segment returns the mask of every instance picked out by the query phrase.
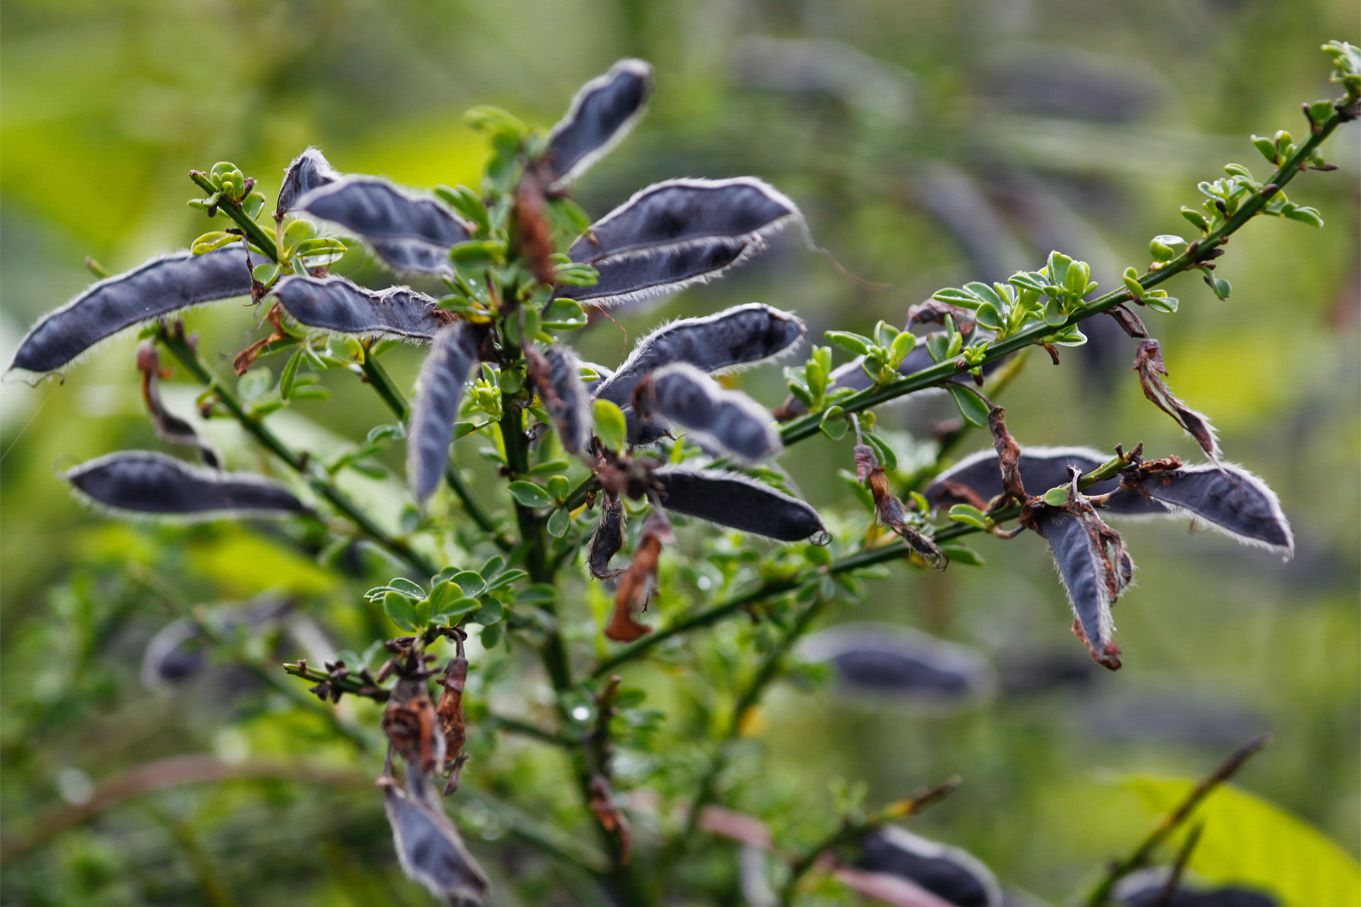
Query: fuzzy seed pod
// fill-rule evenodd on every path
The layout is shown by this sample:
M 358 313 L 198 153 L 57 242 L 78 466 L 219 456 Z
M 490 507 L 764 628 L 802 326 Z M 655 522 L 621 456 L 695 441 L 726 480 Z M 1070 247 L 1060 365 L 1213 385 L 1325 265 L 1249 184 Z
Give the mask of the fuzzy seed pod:
M 284 174 L 276 204 L 276 215 L 282 215 L 290 211 L 298 199 L 309 192 L 322 186 L 329 185 L 341 177 L 334 169 L 316 147 L 309 147 L 290 163 Z
M 1122 487 L 1111 496 L 1105 508 L 1115 515 L 1192 515 L 1244 544 L 1268 549 L 1289 558 L 1293 553 L 1293 532 L 1273 491 L 1259 478 L 1241 467 L 1225 463 L 1163 468 L 1148 464 L 1124 480 Z
M 745 394 L 724 389 L 705 373 L 686 363 L 673 363 L 654 372 L 639 385 L 634 396 L 636 407 L 646 412 L 659 414 L 674 424 L 687 430 L 695 441 L 708 452 L 717 455 L 731 454 L 750 463 L 779 453 L 782 446 L 777 426 L 768 412 Z
M 378 177 L 349 175 L 317 187 L 295 199 L 294 208 L 318 219 L 336 224 L 371 245 L 380 256 L 396 269 L 436 273 L 450 270 L 446 252 L 453 246 L 468 239 L 470 229 L 443 204 L 434 198 L 412 194 Z
M 996 687 L 996 678 L 989 663 L 974 649 L 921 633 L 885 624 L 849 624 L 835 627 L 810 636 L 801 647 L 801 656 L 810 662 L 830 664 L 836 673 L 840 688 L 847 693 L 921 704 L 946 706 L 968 702 L 990 694 Z
M 643 252 L 625 253 L 591 261 L 598 274 L 597 282 L 589 286 L 563 286 L 556 289 L 557 296 L 604 308 L 636 302 L 677 292 L 692 285 L 708 283 L 762 251 L 764 246 L 758 242 L 741 240 L 717 240 L 700 244 L 670 246 Z
M 463 390 L 477 358 L 478 339 L 472 329 L 460 321 L 442 328 L 435 338 L 430 351 L 421 369 L 417 396 L 411 411 L 407 442 L 407 469 L 409 485 L 418 501 L 423 502 L 434 492 L 449 462 L 449 450 Z
M 1074 630 L 1087 646 L 1094 660 L 1112 670 L 1120 668 L 1119 650 L 1112 640 L 1114 627 L 1110 610 L 1117 598 L 1132 580 L 1134 567 L 1118 533 L 1101 521 L 1093 507 L 1076 489 L 1078 469 L 1070 468 L 1072 487 L 1068 503 L 1062 507 L 1044 506 L 1036 512 L 1031 525 L 1048 543 L 1076 618 Z
M 185 251 L 154 259 L 132 271 L 97 282 L 66 305 L 44 316 L 21 341 L 10 368 L 39 373 L 61 368 L 101 341 L 129 327 L 204 303 L 251 293 L 252 281 L 245 248 L 238 243 L 197 256 Z
M 965 851 L 920 837 L 895 826 L 884 826 L 873 831 L 861 839 L 859 853 L 853 863 L 857 868 L 903 878 L 957 907 L 1002 907 L 1003 895 L 994 874 L 979 860 Z
M 291 317 L 303 325 L 333 332 L 360 335 L 384 335 L 429 342 L 451 317 L 438 307 L 432 298 L 403 287 L 393 287 L 377 292 L 364 289 L 339 276 L 320 278 L 291 275 L 280 281 L 273 291 Z
M 438 800 L 413 796 L 402 791 L 389 779 L 383 779 L 384 804 L 400 863 L 406 875 L 423 886 L 442 902 L 451 904 L 482 903 L 490 891 L 490 884 L 484 872 L 467 850 L 458 832 Z
M 703 371 L 712 373 L 772 358 L 789 349 L 801 339 L 805 330 L 804 321 L 791 314 L 757 302 L 731 308 L 707 317 L 678 320 L 659 329 L 642 339 L 619 369 L 597 387 L 596 396 L 622 406 L 628 403 L 640 381 L 653 371 L 673 363 L 687 363 Z
M 551 131 L 542 160 L 550 176 L 547 189 L 556 192 L 564 191 L 587 169 L 616 146 L 636 124 L 652 91 L 652 69 L 645 61 L 626 58 L 614 64 L 608 72 L 586 83 L 573 99 L 566 115 Z
M 805 502 L 744 476 L 716 471 L 698 471 L 675 467 L 665 467 L 654 471 L 653 476 L 659 486 L 662 506 L 669 510 L 735 529 L 783 541 L 800 541 L 826 532 L 815 510 Z
M 553 420 L 565 450 L 573 454 L 580 454 L 589 450 L 593 423 L 591 396 L 580 376 L 580 365 L 575 355 L 566 347 L 555 345 L 543 350 L 541 366 L 535 366 L 531 359 L 531 377 L 545 406 Z
M 764 240 L 790 224 L 801 221 L 801 215 L 792 201 L 764 182 L 754 178 L 744 177 L 720 180 L 675 179 L 646 187 L 591 226 L 570 248 L 568 254 L 575 261 L 588 263 L 629 252 L 651 252 L 663 247 L 737 240 Z
M 983 505 L 1003 493 L 999 460 L 996 451 L 989 449 L 968 456 L 937 476 L 924 492 L 928 500 L 935 508 L 959 502 Z M 1019 474 L 1026 488 L 1035 495 L 1069 482 L 1069 467 L 1075 467 L 1085 474 L 1110 459 L 1096 449 L 1078 447 L 1026 447 L 1019 458 Z M 1090 496 L 1116 490 L 1120 479 L 1112 478 L 1096 484 L 1085 491 Z M 1152 512 L 1165 510 L 1154 503 Z
M 123 451 L 88 461 L 67 472 L 64 477 L 81 495 L 98 505 L 129 513 L 173 517 L 190 520 L 208 520 L 234 515 L 242 518 L 292 515 L 307 512 L 307 508 L 282 485 L 262 477 L 197 469 L 162 454 L 148 451 Z

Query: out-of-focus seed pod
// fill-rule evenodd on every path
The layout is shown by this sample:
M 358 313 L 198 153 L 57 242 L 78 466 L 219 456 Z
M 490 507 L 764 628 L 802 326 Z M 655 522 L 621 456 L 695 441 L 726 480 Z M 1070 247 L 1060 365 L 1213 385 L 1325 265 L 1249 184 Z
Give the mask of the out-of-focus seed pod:
M 449 462 L 449 451 L 462 393 L 477 358 L 478 339 L 472 329 L 460 321 L 444 327 L 436 335 L 420 373 L 417 396 L 411 410 L 407 441 L 407 471 L 409 485 L 417 500 L 423 502 L 433 494 Z
M 182 252 L 154 259 L 131 271 L 96 283 L 67 304 L 43 317 L 21 341 L 10 368 L 39 373 L 61 368 L 101 341 L 129 327 L 204 303 L 249 294 L 253 286 L 245 248 L 238 243 L 200 255 Z
M 654 471 L 653 477 L 659 485 L 661 505 L 668 510 L 743 531 L 783 541 L 800 541 L 826 532 L 815 510 L 805 502 L 741 475 L 716 471 L 698 471 L 677 467 L 665 467 Z
M 450 270 L 447 254 L 449 249 L 469 238 L 470 229 L 443 204 L 434 198 L 412 194 L 379 177 L 347 175 L 315 188 L 295 199 L 294 210 L 337 225 L 370 245 L 378 255 L 398 270 L 438 273 Z
M 854 865 L 861 869 L 904 878 L 957 907 L 1002 907 L 1003 897 L 995 876 L 982 862 L 964 850 L 926 839 L 894 826 L 885 826 L 869 833 L 861 839 Z
M 594 395 L 622 406 L 628 403 L 638 384 L 644 377 L 662 367 L 674 363 L 686 363 L 710 373 L 770 359 L 791 348 L 802 338 L 805 328 L 803 321 L 790 313 L 757 302 L 731 308 L 710 316 L 675 321 L 644 337 L 617 371 L 597 387 Z
M 1263 892 L 1239 886 L 1203 887 L 1179 879 L 1174 891 L 1169 896 L 1165 891 L 1168 879 L 1167 869 L 1159 867 L 1136 873 L 1123 880 L 1115 892 L 1114 902 L 1121 907 L 1280 907 L 1280 901 Z
M 437 800 L 416 797 L 402 791 L 389 779 L 384 779 L 383 788 L 385 811 L 394 836 L 395 847 L 401 866 L 408 877 L 421 884 L 436 897 L 449 904 L 482 903 L 490 891 L 490 884 L 484 872 L 467 850 L 457 830 Z
M 996 687 L 995 673 L 985 658 L 974 649 L 921 633 L 886 624 L 850 624 L 837 626 L 810 636 L 800 648 L 800 655 L 808 661 L 830 664 L 838 679 L 837 688 L 844 693 L 929 706 L 958 706 L 987 697 Z
M 564 190 L 592 165 L 616 146 L 631 130 L 641 115 L 652 90 L 652 69 L 645 61 L 625 58 L 615 63 L 608 72 L 586 83 L 573 99 L 566 115 L 551 131 L 541 160 L 550 177 L 547 188 L 555 192 Z
M 430 341 L 452 316 L 437 306 L 434 299 L 404 287 L 393 287 L 377 292 L 364 289 L 339 276 L 319 278 L 290 275 L 279 282 L 273 292 L 293 319 L 307 326 L 339 333 L 376 336 L 385 335 L 420 341 Z
M 659 414 L 675 425 L 683 427 L 702 448 L 716 455 L 730 454 L 749 462 L 764 459 L 780 451 L 782 446 L 776 423 L 767 411 L 745 394 L 724 389 L 705 373 L 686 363 L 673 363 L 654 372 L 639 385 L 634 396 L 635 406 L 647 412 Z
M 263 477 L 198 469 L 159 453 L 148 451 L 125 451 L 107 455 L 84 463 L 67 472 L 64 477 L 81 495 L 97 505 L 129 513 L 180 518 L 190 520 L 209 520 L 228 516 L 247 517 L 285 516 L 307 512 L 307 508 L 283 486 Z
M 322 186 L 329 185 L 341 177 L 332 167 L 319 150 L 314 147 L 309 147 L 290 163 L 284 174 L 276 204 L 276 216 L 284 214 L 291 210 L 298 199 L 309 192 Z

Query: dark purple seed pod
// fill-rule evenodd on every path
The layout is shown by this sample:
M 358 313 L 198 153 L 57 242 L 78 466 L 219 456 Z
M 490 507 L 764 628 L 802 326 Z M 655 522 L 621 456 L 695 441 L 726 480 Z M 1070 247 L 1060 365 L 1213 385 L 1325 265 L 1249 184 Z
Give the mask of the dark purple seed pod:
M 412 194 L 383 179 L 369 176 L 345 176 L 313 189 L 300 197 L 293 203 L 296 210 L 337 225 L 370 244 L 381 257 L 395 256 L 389 263 L 402 269 L 438 272 L 450 269 L 446 254 L 451 247 L 468 239 L 470 229 L 443 204 L 434 198 Z
M 716 279 L 763 249 L 757 242 L 738 240 L 722 240 L 705 243 L 666 247 L 654 251 L 619 254 L 591 262 L 598 273 L 598 281 L 590 286 L 561 286 L 556 295 L 603 308 L 636 302 L 677 292 L 687 287 Z
M 782 445 L 778 429 L 770 413 L 748 396 L 739 392 L 726 390 L 705 373 L 686 363 L 673 363 L 654 372 L 640 384 L 634 398 L 644 411 L 661 415 L 670 422 L 685 429 L 694 441 L 713 455 L 732 455 L 749 462 L 764 459 L 780 452 Z
M 563 191 L 587 169 L 616 146 L 631 130 L 641 115 L 652 90 L 652 69 L 645 61 L 626 58 L 615 63 L 608 72 L 586 83 L 575 96 L 566 115 L 551 131 L 542 160 L 549 173 L 548 190 Z
M 924 493 L 934 507 L 963 501 L 970 493 L 983 502 L 989 501 L 1003 492 L 998 457 L 996 450 L 986 449 L 968 456 L 937 476 Z M 1081 447 L 1025 447 L 1019 461 L 1020 476 L 1027 490 L 1033 494 L 1040 494 L 1049 489 L 1069 482 L 1069 467 L 1075 467 L 1085 474 L 1111 458 L 1094 449 Z M 1120 481 L 1118 477 L 1097 483 L 1085 491 L 1091 496 L 1116 490 Z M 1141 512 L 1158 513 L 1166 509 L 1153 502 L 1141 507 Z
M 707 317 L 678 320 L 659 329 L 641 340 L 627 359 L 612 376 L 598 385 L 596 396 L 622 406 L 628 403 L 638 384 L 644 377 L 663 366 L 675 363 L 686 363 L 711 373 L 772 358 L 793 347 L 803 336 L 805 329 L 803 321 L 792 314 L 757 302 L 731 308 Z
M 141 673 L 143 684 L 152 689 L 178 685 L 187 682 L 210 667 L 205 633 L 188 619 L 178 619 L 166 625 L 151 638 L 143 654 Z M 294 599 L 267 595 L 235 608 L 223 620 L 223 631 L 234 632 L 247 624 L 255 635 L 265 635 L 277 629 L 281 621 L 294 607 Z
M 907 880 L 957 907 L 1003 907 L 1003 895 L 994 874 L 977 858 L 965 851 L 917 836 L 895 826 L 883 826 L 865 835 L 859 842 L 859 851 L 853 863 L 859 869 L 893 876 Z
M 1237 886 L 1207 888 L 1189 885 L 1184 879 L 1178 881 L 1173 892 L 1167 894 L 1168 870 L 1160 867 L 1145 870 L 1129 876 L 1118 885 L 1113 900 L 1119 907 L 1280 907 L 1281 902 L 1264 892 Z
M 1030 524 L 1048 543 L 1077 621 L 1076 630 L 1097 662 L 1113 670 L 1120 668 L 1119 651 L 1112 640 L 1114 629 L 1111 610 L 1118 595 L 1132 582 L 1134 566 L 1118 535 L 1101 521 L 1092 506 L 1075 491 L 1065 507 L 1041 507 Z M 1075 488 L 1077 475 L 1074 470 L 1073 481 Z
M 197 256 L 185 251 L 154 259 L 129 272 L 97 282 L 66 305 L 44 316 L 22 339 L 10 368 L 39 373 L 62 368 L 94 345 L 124 329 L 196 305 L 251 293 L 252 281 L 245 248 L 237 243 Z
M 428 802 L 401 791 L 389 779 L 383 784 L 385 811 L 394 836 L 395 847 L 401 865 L 406 875 L 423 886 L 444 903 L 463 905 L 469 902 L 481 904 L 490 891 L 490 884 L 484 872 L 467 850 L 457 830 L 437 800 Z
M 1126 480 L 1124 485 L 1110 497 L 1105 508 L 1113 514 L 1138 515 L 1164 513 L 1171 515 L 1191 515 L 1242 543 L 1271 550 L 1289 558 L 1293 553 L 1293 533 L 1274 492 L 1259 478 L 1241 467 L 1225 462 L 1146 472 L 1142 477 Z
M 420 371 L 418 392 L 411 410 L 407 441 L 407 466 L 408 482 L 417 500 L 423 502 L 434 492 L 449 462 L 449 450 L 463 390 L 477 358 L 478 337 L 466 324 L 460 321 L 446 326 L 436 335 L 430 351 Z
M 362 335 L 384 335 L 429 342 L 452 317 L 439 308 L 434 299 L 407 288 L 393 287 L 377 292 L 364 289 L 339 276 L 318 278 L 290 275 L 279 282 L 273 291 L 291 317 L 303 325 L 339 333 Z
M 990 695 L 996 689 L 996 677 L 987 660 L 974 649 L 921 633 L 886 624 L 846 624 L 811 635 L 800 648 L 801 657 L 811 662 L 828 664 L 835 670 L 839 689 L 845 693 L 930 706 L 951 706 L 964 704 Z
M 719 180 L 687 179 L 670 180 L 646 187 L 590 227 L 585 234 L 574 242 L 568 253 L 573 261 L 590 263 L 626 252 L 653 252 L 664 247 L 725 241 L 761 242 L 793 223 L 802 223 L 802 216 L 792 201 L 767 184 L 750 176 Z
M 715 471 L 699 471 L 676 467 L 663 467 L 652 473 L 659 487 L 661 504 L 665 509 L 735 529 L 783 541 L 800 541 L 826 532 L 815 510 L 807 503 L 742 475 Z
M 123 451 L 82 463 L 63 476 L 79 493 L 97 505 L 131 513 L 175 517 L 190 520 L 208 520 L 234 515 L 241 517 L 285 516 L 307 512 L 307 508 L 282 485 L 262 477 L 197 469 L 162 454 L 148 451 Z
M 319 150 L 314 147 L 309 147 L 290 163 L 284 174 L 276 205 L 276 215 L 281 215 L 290 211 L 298 199 L 312 190 L 332 183 L 341 178 L 340 174 L 332 167 Z
M 617 496 L 606 495 L 603 499 L 600 520 L 590 542 L 587 561 L 590 573 L 598 579 L 605 580 L 611 579 L 622 573 L 623 569 L 612 569 L 609 565 L 611 559 L 623 547 L 625 524 L 625 514 L 622 500 Z
M 539 376 L 539 394 L 555 424 L 564 449 L 573 454 L 583 453 L 589 449 L 593 423 L 591 396 L 580 376 L 580 365 L 575 355 L 565 347 L 554 345 L 544 350 L 543 357 L 549 367 L 547 375 Z

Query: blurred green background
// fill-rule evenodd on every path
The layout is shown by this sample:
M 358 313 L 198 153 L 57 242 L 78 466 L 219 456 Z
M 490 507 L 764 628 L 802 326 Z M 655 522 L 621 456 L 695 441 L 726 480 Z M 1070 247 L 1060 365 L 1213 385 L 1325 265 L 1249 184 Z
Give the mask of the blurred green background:
M 272 193 L 288 160 L 313 143 L 342 171 L 379 173 L 411 186 L 476 181 L 486 149 L 460 119 L 467 107 L 492 102 L 547 128 L 579 85 L 623 55 L 654 63 L 657 93 L 640 128 L 582 181 L 577 199 L 597 216 L 649 181 L 674 176 L 761 175 L 796 199 L 815 238 L 853 272 L 893 287 L 874 293 L 790 243 L 735 277 L 591 329 L 584 352 L 610 364 L 656 319 L 758 299 L 798 311 L 814 329 L 866 330 L 944 286 L 1037 266 L 1054 246 L 1090 261 L 1104 286 L 1147 259 L 1147 237 L 1184 228 L 1176 207 L 1197 202 L 1194 184 L 1233 159 L 1265 171 L 1246 136 L 1304 127 L 1298 103 L 1330 94 L 1320 42 L 1356 38 L 1356 5 L 1346 0 L 1158 0 L 1137 4 L 1028 0 L 651 3 L 644 0 L 453 2 L 105 2 L 5 0 L 0 127 L 0 342 L 6 362 L 27 325 L 89 283 L 85 255 L 119 272 L 208 230 L 184 173 L 230 158 Z M 1289 565 L 1174 523 L 1127 530 L 1142 572 L 1116 613 L 1127 666 L 1116 675 L 1088 673 L 1043 545 L 981 541 L 988 568 L 933 576 L 898 568 L 840 620 L 886 619 L 979 647 L 1007 678 L 1065 670 L 1073 681 L 1024 695 L 1011 683 L 988 704 L 946 716 L 777 687 L 736 778 L 762 775 L 778 800 L 807 803 L 810 820 L 831 817 L 830 778 L 864 779 L 876 803 L 958 771 L 966 786 L 913 827 L 972 850 L 1010 884 L 1060 902 L 1139 837 L 1148 817 L 1110 778 L 1124 771 L 1200 774 L 1252 734 L 1269 729 L 1277 741 L 1241 776 L 1242 785 L 1320 827 L 1354 855 L 1361 849 L 1361 675 L 1358 294 L 1357 130 L 1348 128 L 1324 152 L 1343 169 L 1300 179 L 1290 193 L 1329 221 L 1322 232 L 1288 221 L 1254 222 L 1231 242 L 1219 271 L 1236 289 L 1221 303 L 1195 277 L 1178 278 L 1179 316 L 1151 316 L 1179 395 L 1215 418 L 1227 455 L 1268 480 L 1294 523 L 1299 552 Z M 221 686 L 152 692 L 138 678 L 145 642 L 184 605 L 243 600 L 268 588 L 296 595 L 307 615 L 353 635 L 367 578 L 332 575 L 240 526 L 130 527 L 101 519 L 73 501 L 56 470 L 117 448 L 157 445 L 139 405 L 132 336 L 118 337 L 56 383 L 0 386 L 3 754 L 4 904 L 425 904 L 398 876 L 378 801 L 362 780 L 377 764 L 356 759 L 277 691 L 227 696 Z M 1128 342 L 1097 325 L 1089 349 L 1066 352 L 1062 369 L 1035 358 L 1005 396 L 1012 429 L 1023 444 L 1132 445 L 1193 458 L 1193 445 L 1140 396 Z M 164 757 L 208 753 L 225 760 L 310 758 L 358 776 L 181 787 L 86 816 L 80 809 L 101 782 Z M 330 451 L 388 417 L 360 385 L 329 378 L 335 397 L 278 415 L 284 433 Z M 846 446 L 814 439 L 787 466 L 814 504 L 845 501 Z M 217 366 L 255 336 L 256 315 L 231 304 L 188 318 Z M 226 425 L 206 429 L 239 468 L 265 468 Z M 749 376 L 746 386 L 772 405 L 783 393 L 777 368 Z M 386 519 L 402 502 L 377 482 L 358 489 Z M 419 354 L 401 350 L 388 361 L 409 387 Z M 928 415 L 911 409 L 884 416 L 904 432 Z M 668 674 L 637 678 L 667 703 Z M 186 412 L 195 393 L 185 384 L 168 398 Z M 714 645 L 735 645 L 743 630 L 730 629 Z M 496 849 L 470 834 L 479 855 Z

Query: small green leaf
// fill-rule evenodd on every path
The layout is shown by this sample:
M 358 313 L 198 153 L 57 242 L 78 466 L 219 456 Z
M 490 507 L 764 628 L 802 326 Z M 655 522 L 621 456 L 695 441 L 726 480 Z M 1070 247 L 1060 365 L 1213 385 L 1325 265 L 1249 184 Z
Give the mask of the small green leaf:
M 482 609 L 482 601 L 475 597 L 463 596 L 445 602 L 441 607 L 435 608 L 432 601 L 431 619 L 441 624 L 450 625 L 459 623 L 466 617 Z
M 980 510 L 973 506 L 965 504 L 956 504 L 951 506 L 947 514 L 948 519 L 955 522 L 971 526 L 980 530 L 989 531 L 994 523 Z
M 538 485 L 527 481 L 520 480 L 510 483 L 508 490 L 516 502 L 522 506 L 537 509 L 549 506 L 554 502 L 544 489 Z
M 418 614 L 415 600 L 400 592 L 390 591 L 385 594 L 383 598 L 384 609 L 389 619 L 400 628 L 409 632 L 415 632 L 423 628 L 418 621 Z
M 241 236 L 223 231 L 210 231 L 199 236 L 191 243 L 191 251 L 193 255 L 201 255 L 222 248 L 235 242 L 241 242 Z
M 855 355 L 865 355 L 875 344 L 872 339 L 856 333 L 834 330 L 825 332 L 825 336 L 829 341 Z
M 1187 241 L 1181 236 L 1170 234 L 1161 234 L 1151 239 L 1149 245 L 1149 250 L 1154 260 L 1161 262 L 1170 261 L 1186 249 Z
M 617 405 L 608 400 L 598 399 L 593 402 L 593 411 L 595 434 L 606 448 L 616 452 L 622 452 L 627 446 L 627 423 L 625 415 Z
M 1045 504 L 1055 507 L 1061 507 L 1068 503 L 1070 492 L 1070 486 L 1057 486 L 1044 492 L 1042 499 Z
M 1287 218 L 1311 225 L 1320 228 L 1324 227 L 1324 220 L 1319 212 L 1315 209 L 1311 207 L 1300 206 L 1287 211 L 1284 215 Z
M 903 331 L 894 338 L 890 347 L 890 361 L 895 369 L 915 346 L 917 342 L 917 336 L 907 331 Z
M 947 556 L 951 564 L 957 564 L 969 566 L 985 566 L 986 562 L 979 554 L 972 549 L 959 544 L 945 544 L 940 546 L 940 550 Z
M 566 534 L 570 527 L 570 516 L 565 508 L 559 508 L 554 510 L 547 521 L 546 528 L 549 534 L 555 537 L 560 538 Z
M 820 431 L 828 437 L 834 440 L 839 440 L 844 437 L 849 428 L 848 420 L 844 419 L 844 410 L 839 406 L 831 406 L 824 413 L 819 426 Z
M 585 327 L 589 321 L 582 306 L 573 299 L 559 298 L 552 300 L 543 307 L 542 314 L 542 324 L 546 327 L 558 330 L 573 330 Z
M 989 407 L 979 394 L 966 386 L 951 381 L 946 386 L 965 420 L 978 427 L 987 427 Z

